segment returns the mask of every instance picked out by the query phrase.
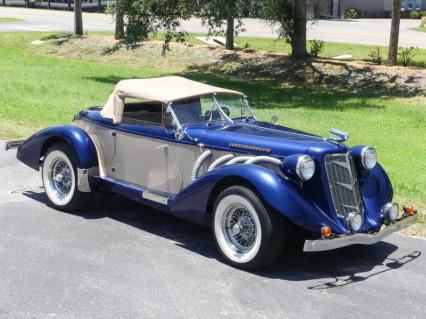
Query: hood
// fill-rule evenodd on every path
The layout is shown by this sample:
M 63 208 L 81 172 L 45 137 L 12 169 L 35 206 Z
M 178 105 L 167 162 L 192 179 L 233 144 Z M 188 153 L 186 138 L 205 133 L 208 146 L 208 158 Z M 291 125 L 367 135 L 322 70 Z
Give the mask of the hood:
M 269 123 L 255 121 L 247 123 L 236 122 L 231 125 L 225 126 L 201 126 L 191 125 L 186 128 L 186 132 L 193 138 L 197 138 L 199 142 L 208 147 L 238 151 L 245 153 L 262 154 L 268 153 L 275 156 L 284 157 L 293 154 L 297 154 L 310 153 L 314 154 L 318 153 L 341 152 L 347 148 L 328 141 L 321 137 L 304 132 Z

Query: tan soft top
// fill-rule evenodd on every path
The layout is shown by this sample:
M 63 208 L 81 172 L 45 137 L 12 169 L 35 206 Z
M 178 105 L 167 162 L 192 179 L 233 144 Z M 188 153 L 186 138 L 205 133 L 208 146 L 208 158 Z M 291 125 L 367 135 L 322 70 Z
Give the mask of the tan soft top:
M 125 99 L 128 98 L 167 103 L 216 93 L 223 94 L 234 95 L 244 97 L 244 94 L 236 91 L 216 87 L 187 79 L 182 77 L 174 76 L 144 79 L 135 79 L 123 80 L 118 83 L 101 112 L 102 117 L 112 119 L 115 124 L 121 123 L 122 119 Z

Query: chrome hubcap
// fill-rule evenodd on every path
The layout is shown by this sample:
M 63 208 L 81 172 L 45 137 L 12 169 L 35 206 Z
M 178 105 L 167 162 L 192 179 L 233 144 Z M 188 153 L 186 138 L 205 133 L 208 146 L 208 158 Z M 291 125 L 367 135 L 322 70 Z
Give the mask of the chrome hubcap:
M 52 188 L 55 192 L 58 198 L 60 199 L 64 198 L 69 195 L 71 190 L 72 184 L 72 176 L 71 169 L 65 161 L 61 159 L 56 159 L 58 160 L 54 161 L 51 167 L 50 181 Z
M 256 239 L 257 233 L 256 225 L 253 217 L 249 210 L 245 207 L 241 205 L 234 205 L 228 209 L 225 215 L 226 217 L 224 220 L 225 224 L 224 226 L 228 244 L 236 251 L 242 253 L 246 252 L 250 250 L 254 244 Z

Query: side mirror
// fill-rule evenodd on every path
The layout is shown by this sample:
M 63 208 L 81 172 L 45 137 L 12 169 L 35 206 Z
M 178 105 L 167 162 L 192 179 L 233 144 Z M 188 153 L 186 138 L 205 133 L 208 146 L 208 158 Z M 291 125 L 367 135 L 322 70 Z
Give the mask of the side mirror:
M 183 129 L 180 127 L 179 127 L 175 129 L 174 136 L 176 139 L 180 141 L 181 140 L 185 137 L 185 133 Z
M 271 119 L 271 123 L 273 124 L 277 124 L 278 120 L 278 116 L 277 115 L 273 115 Z

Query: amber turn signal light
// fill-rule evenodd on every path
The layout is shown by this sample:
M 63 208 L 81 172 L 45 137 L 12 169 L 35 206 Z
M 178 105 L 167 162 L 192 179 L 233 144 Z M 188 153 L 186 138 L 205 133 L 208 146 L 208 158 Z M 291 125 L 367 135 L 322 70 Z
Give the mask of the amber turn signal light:
M 332 235 L 332 231 L 330 227 L 328 226 L 323 226 L 321 229 L 321 234 L 323 238 L 328 238 Z
M 414 211 L 414 206 L 410 205 L 407 205 L 403 207 L 404 212 L 408 215 L 410 216 L 414 215 L 415 209 Z

